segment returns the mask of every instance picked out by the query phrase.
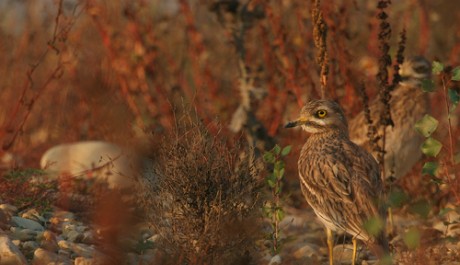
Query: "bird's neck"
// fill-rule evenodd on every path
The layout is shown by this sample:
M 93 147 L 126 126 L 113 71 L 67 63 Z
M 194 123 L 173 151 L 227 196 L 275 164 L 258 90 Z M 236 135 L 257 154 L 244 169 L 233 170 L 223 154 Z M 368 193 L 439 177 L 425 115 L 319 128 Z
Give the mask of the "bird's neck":
M 331 127 L 326 130 L 319 132 L 311 134 L 310 138 L 309 139 L 315 141 L 313 140 L 317 138 L 330 139 L 338 139 L 336 138 L 345 139 L 349 139 L 348 128 Z

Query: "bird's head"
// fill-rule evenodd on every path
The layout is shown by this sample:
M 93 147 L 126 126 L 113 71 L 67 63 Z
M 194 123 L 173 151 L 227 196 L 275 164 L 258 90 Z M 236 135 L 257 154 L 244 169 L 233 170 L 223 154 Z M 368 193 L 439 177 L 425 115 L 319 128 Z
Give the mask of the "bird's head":
M 300 114 L 299 118 L 293 121 L 288 122 L 285 127 L 290 128 L 300 126 L 306 131 L 313 134 L 325 132 L 333 130 L 338 130 L 348 134 L 348 128 L 347 121 L 343 112 L 339 104 L 331 100 L 312 100 L 303 107 Z
M 421 81 L 425 79 L 430 79 L 432 70 L 431 63 L 425 58 L 421 56 L 415 56 L 407 59 L 400 67 L 399 73 L 402 79 L 402 83 L 413 83 L 420 84 Z

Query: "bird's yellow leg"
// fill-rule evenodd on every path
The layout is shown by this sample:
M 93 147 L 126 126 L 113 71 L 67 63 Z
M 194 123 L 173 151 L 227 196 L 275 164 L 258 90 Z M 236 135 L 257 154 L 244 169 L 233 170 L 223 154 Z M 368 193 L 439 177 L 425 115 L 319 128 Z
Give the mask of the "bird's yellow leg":
M 352 260 L 352 265 L 355 265 L 356 260 L 357 248 L 357 240 L 358 239 L 354 238 L 352 240 L 353 245 Z
M 333 265 L 333 237 L 332 230 L 328 228 L 326 228 L 327 238 L 327 242 L 329 254 L 329 264 L 332 265 Z

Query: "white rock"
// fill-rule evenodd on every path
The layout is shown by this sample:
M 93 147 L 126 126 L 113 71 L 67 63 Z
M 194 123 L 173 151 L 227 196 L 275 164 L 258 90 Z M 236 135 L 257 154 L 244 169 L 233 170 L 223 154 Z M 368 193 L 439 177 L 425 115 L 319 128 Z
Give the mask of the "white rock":
M 20 217 L 16 216 L 13 216 L 11 220 L 14 226 L 33 230 L 38 231 L 43 231 L 44 229 L 44 227 L 40 224 L 38 222 Z
M 0 264 L 12 264 L 10 265 L 17 264 L 27 264 L 27 262 L 24 256 L 19 250 L 17 246 L 13 244 L 13 242 L 6 235 L 2 234 L 0 236 Z
M 156 234 L 147 239 L 147 241 L 149 241 L 153 243 L 157 242 L 160 238 L 160 235 L 158 234 Z
M 40 164 L 42 168 L 47 170 L 51 173 L 61 174 L 65 173 L 72 176 L 84 178 L 90 175 L 101 180 L 107 181 L 110 188 L 123 188 L 128 187 L 134 184 L 133 180 L 137 175 L 139 165 L 137 156 L 132 152 L 125 150 L 114 144 L 102 141 L 84 141 L 68 144 L 64 144 L 53 147 L 43 154 Z
M 280 255 L 276 255 L 272 257 L 269 263 L 269 265 L 277 265 L 282 263 L 282 260 Z

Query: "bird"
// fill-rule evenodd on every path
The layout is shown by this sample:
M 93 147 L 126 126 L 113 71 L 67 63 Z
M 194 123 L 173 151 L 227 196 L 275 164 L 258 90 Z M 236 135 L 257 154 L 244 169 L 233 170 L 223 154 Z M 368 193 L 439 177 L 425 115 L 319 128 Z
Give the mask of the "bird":
M 299 126 L 310 134 L 302 148 L 298 162 L 299 175 L 301 190 L 306 200 L 326 229 L 329 254 L 329 264 L 333 265 L 333 232 L 344 232 L 352 235 L 353 247 L 352 264 L 355 264 L 357 247 L 357 240 L 364 241 L 377 256 L 382 257 L 388 252 L 388 243 L 384 225 L 380 225 L 375 234 L 369 233 L 364 226 L 370 222 L 378 224 L 384 224 L 386 212 L 382 198 L 382 181 L 380 175 L 380 171 L 377 161 L 364 149 L 352 142 L 349 138 L 347 120 L 342 109 L 339 104 L 331 100 L 312 100 L 302 108 L 298 119 L 288 122 L 285 127 L 290 128 Z
M 394 126 L 390 126 L 386 127 L 384 162 L 384 179 L 391 177 L 398 179 L 407 174 L 420 159 L 422 155 L 420 147 L 424 139 L 414 128 L 416 122 L 429 112 L 429 99 L 427 93 L 422 90 L 422 81 L 431 79 L 431 63 L 425 58 L 421 56 L 413 56 L 404 61 L 400 68 L 399 73 L 401 80 L 396 86 L 391 94 L 391 98 L 389 102 L 391 114 Z M 350 139 L 354 142 L 363 147 L 377 158 L 378 156 L 378 151 L 374 150 L 368 136 L 369 129 L 364 111 L 362 111 L 349 121 L 350 135 Z M 379 118 L 384 109 L 378 97 L 369 106 L 372 124 L 378 128 Z M 380 135 L 383 134 L 382 128 L 376 132 Z

